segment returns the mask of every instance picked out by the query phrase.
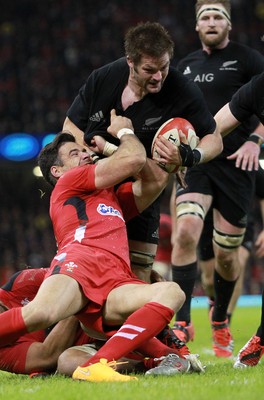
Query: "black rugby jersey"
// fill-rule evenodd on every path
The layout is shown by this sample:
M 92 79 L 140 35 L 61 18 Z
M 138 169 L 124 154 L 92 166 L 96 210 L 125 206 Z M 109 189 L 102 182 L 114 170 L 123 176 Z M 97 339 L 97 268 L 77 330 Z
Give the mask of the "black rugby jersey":
M 77 96 L 67 112 L 69 119 L 85 133 L 85 139 L 88 143 L 91 137 L 96 133 L 106 136 L 109 141 L 114 142 L 113 137 L 106 133 L 106 129 L 110 124 L 110 112 L 112 108 L 116 109 L 118 115 L 122 115 L 131 119 L 133 124 L 135 133 L 144 145 L 148 156 L 150 156 L 152 140 L 157 130 L 164 122 L 173 117 L 181 117 L 189 120 L 195 129 L 197 136 L 202 137 L 209 133 L 213 133 L 215 129 L 215 122 L 212 115 L 209 111 L 202 94 L 198 87 L 191 82 L 178 71 L 174 67 L 170 67 L 168 75 L 159 93 L 152 94 L 148 94 L 139 101 L 132 104 L 125 110 L 122 109 L 121 100 L 122 93 L 128 82 L 129 72 L 129 68 L 125 58 L 123 57 L 92 72 L 85 83 L 81 88 Z
M 180 61 L 177 67 L 184 75 L 197 84 L 204 94 L 208 107 L 214 116 L 222 106 L 229 102 L 233 94 L 243 85 L 249 81 L 253 76 L 262 72 L 264 67 L 264 58 L 259 52 L 244 45 L 230 41 L 226 47 L 222 49 L 215 49 L 209 54 L 201 49 L 190 54 Z M 249 134 L 253 132 L 258 123 L 257 117 L 252 117 L 245 120 L 243 124 L 224 138 L 224 149 L 222 153 L 219 157 L 225 157 L 236 151 L 246 140 Z
M 257 115 L 260 121 L 264 124 L 264 72 L 252 78 L 251 81 L 246 84 L 237 91 L 233 96 L 229 104 L 230 109 L 235 118 L 242 123 L 246 119 L 253 114 Z

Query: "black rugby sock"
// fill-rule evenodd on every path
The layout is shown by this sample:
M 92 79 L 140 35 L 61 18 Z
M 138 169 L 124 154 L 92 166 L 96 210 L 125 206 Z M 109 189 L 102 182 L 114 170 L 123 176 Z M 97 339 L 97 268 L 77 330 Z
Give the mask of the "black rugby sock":
M 227 317 L 227 309 L 231 298 L 233 293 L 234 287 L 236 283 L 237 280 L 232 281 L 228 281 L 223 278 L 223 277 L 219 275 L 217 271 L 214 271 L 214 280 L 215 296 L 215 300 L 213 314 L 213 321 L 220 322 L 224 321 Z
M 186 296 L 186 299 L 181 309 L 177 312 L 176 317 L 176 321 L 185 321 L 188 325 L 191 320 L 191 301 L 195 283 L 197 275 L 197 262 L 195 262 L 184 266 L 180 266 L 172 265 L 172 277 L 174 282 L 178 283 L 178 284 L 184 292 Z

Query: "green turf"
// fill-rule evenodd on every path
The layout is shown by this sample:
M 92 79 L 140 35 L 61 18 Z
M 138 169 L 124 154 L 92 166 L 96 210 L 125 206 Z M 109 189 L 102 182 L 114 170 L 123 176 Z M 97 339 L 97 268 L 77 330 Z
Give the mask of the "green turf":
M 138 382 L 133 381 L 128 383 L 97 383 L 75 382 L 70 379 L 56 376 L 43 379 L 30 379 L 26 376 L 10 374 L 0 371 L 0 399 L 7 400 L 88 400 L 98 399 L 113 400 L 164 400 L 219 400 L 250 400 L 261 399 L 263 395 L 263 386 L 264 363 L 254 368 L 243 370 L 233 370 L 232 365 L 232 360 L 219 359 L 214 356 L 211 349 L 211 334 L 206 309 L 194 309 L 192 314 L 196 332 L 195 340 L 188 345 L 193 353 L 199 353 L 201 359 L 207 367 L 204 375 L 192 374 L 179 375 L 174 377 L 161 377 L 157 378 L 140 376 Z M 231 326 L 235 342 L 235 355 L 255 331 L 259 323 L 260 313 L 259 308 L 237 308 Z

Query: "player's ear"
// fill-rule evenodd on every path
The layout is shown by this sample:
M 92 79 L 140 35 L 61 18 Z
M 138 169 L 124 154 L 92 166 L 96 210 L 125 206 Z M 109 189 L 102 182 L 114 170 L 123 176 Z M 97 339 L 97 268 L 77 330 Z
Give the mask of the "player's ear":
M 57 179 L 61 176 L 63 172 L 61 167 L 59 166 L 52 166 L 50 169 L 50 171 L 53 177 L 55 177 Z
M 195 27 L 196 32 L 199 32 L 199 27 L 197 23 Z
M 130 68 L 133 68 L 134 67 L 134 63 L 130 57 L 129 56 L 128 54 L 126 58 L 127 59 L 127 63 Z

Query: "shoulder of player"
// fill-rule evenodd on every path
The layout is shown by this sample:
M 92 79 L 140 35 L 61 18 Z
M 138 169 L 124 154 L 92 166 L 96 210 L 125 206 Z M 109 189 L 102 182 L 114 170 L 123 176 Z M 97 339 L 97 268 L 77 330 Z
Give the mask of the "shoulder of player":
M 70 190 L 74 187 L 80 186 L 80 181 L 84 180 L 89 174 L 94 177 L 94 172 L 96 165 L 97 164 L 87 164 L 82 166 L 78 166 L 67 171 L 59 178 L 57 182 L 53 191 L 54 192 L 55 191 L 56 193 L 56 188 L 65 190 L 69 189 Z
M 263 58 L 264 61 L 264 59 L 263 55 L 256 49 L 253 48 L 245 44 L 234 41 L 230 41 L 226 47 L 226 51 L 231 51 L 229 52 L 233 54 L 232 55 L 242 54 L 243 58 L 244 57 L 249 54 L 250 55 L 255 54 L 255 55 Z
M 186 65 L 188 63 L 192 61 L 198 60 L 204 57 L 205 54 L 204 53 L 201 48 L 197 50 L 192 52 L 188 54 L 183 58 L 178 61 L 177 65 L 177 69 L 182 65 Z
M 92 74 L 96 76 L 102 76 L 107 75 L 105 76 L 112 75 L 118 75 L 120 78 L 120 74 L 129 74 L 129 68 L 125 57 L 122 57 L 110 63 L 104 65 L 94 70 Z

